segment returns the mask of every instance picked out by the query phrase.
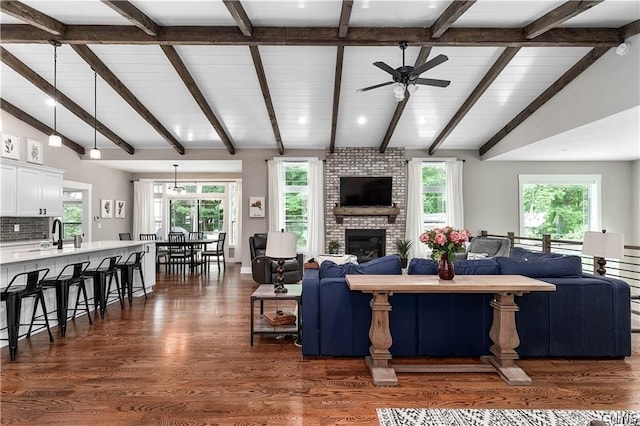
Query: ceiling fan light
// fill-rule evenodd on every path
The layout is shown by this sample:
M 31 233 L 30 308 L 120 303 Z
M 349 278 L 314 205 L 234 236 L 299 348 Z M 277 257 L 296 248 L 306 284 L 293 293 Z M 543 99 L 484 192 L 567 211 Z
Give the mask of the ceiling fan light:
M 419 88 L 420 87 L 414 84 L 411 84 L 407 86 L 408 93 L 409 92 L 411 94 L 415 93 Z
M 55 134 L 50 135 L 48 141 L 48 145 L 52 147 L 61 147 L 62 145 L 62 140 L 60 136 L 54 133 Z
M 393 86 L 393 91 L 396 96 L 397 97 L 401 95 L 403 96 L 405 88 L 403 84 L 399 83 L 395 83 Z
M 90 158 L 98 160 L 101 159 L 101 154 L 100 150 L 96 148 L 92 148 L 89 153 Z

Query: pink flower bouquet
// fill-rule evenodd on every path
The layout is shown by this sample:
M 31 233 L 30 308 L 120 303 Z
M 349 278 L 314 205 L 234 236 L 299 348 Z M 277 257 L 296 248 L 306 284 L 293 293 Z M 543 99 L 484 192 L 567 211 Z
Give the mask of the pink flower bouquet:
M 442 254 L 447 254 L 448 259 L 452 262 L 455 258 L 455 253 L 464 252 L 465 248 L 465 243 L 469 240 L 470 232 L 467 230 L 458 230 L 448 226 L 443 228 L 435 228 L 420 235 L 419 240 L 428 246 L 432 251 L 431 258 L 438 261 L 442 256 Z

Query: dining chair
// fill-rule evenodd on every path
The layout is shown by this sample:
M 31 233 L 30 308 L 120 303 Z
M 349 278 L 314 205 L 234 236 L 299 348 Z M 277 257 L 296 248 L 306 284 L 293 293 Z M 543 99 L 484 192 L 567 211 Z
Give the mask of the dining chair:
M 185 235 L 181 232 L 170 232 L 168 235 L 169 244 L 168 248 L 169 262 L 170 269 L 172 272 L 174 268 L 182 270 L 183 276 L 185 273 L 186 265 L 192 260 L 190 252 L 185 245 L 181 244 L 172 245 L 171 243 L 185 243 Z
M 192 246 L 193 261 L 192 259 L 192 267 L 194 268 L 197 266 L 202 266 L 204 263 L 201 255 L 203 250 L 203 244 L 199 244 Z M 200 241 L 205 239 L 204 232 L 200 231 L 193 231 L 188 234 L 188 240 L 193 241 Z
M 218 235 L 218 239 L 216 242 L 216 248 L 213 250 L 206 250 L 201 253 L 203 259 L 206 263 L 206 271 L 208 272 L 210 266 L 210 262 L 212 257 L 216 257 L 219 271 L 220 269 L 220 262 L 222 258 L 222 265 L 225 266 L 224 244 L 226 237 L 226 233 L 221 231 Z

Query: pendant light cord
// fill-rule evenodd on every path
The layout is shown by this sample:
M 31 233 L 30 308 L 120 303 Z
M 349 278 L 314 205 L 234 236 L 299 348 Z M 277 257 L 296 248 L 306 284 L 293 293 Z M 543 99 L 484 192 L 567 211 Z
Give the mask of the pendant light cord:
M 98 150 L 97 149 L 97 73 L 94 69 L 94 149 Z
M 57 50 L 58 44 L 54 43 L 54 134 L 57 134 Z

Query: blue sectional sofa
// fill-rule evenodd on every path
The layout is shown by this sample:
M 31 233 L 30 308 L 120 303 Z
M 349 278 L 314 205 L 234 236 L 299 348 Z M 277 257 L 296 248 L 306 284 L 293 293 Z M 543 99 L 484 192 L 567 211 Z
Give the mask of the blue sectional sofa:
M 514 247 L 510 257 L 474 260 L 459 260 L 454 262 L 456 274 L 491 274 L 524 275 L 557 285 L 555 292 L 529 293 L 515 299 L 521 310 L 515 315 L 521 343 L 517 350 L 521 357 L 622 358 L 631 354 L 630 290 L 628 284 L 618 279 L 582 274 L 580 257 L 534 252 Z M 394 255 L 380 258 L 361 265 L 348 264 L 338 265 L 326 260 L 318 269 L 306 269 L 302 283 L 302 350 L 304 356 L 366 356 L 370 344 L 368 334 L 371 318 L 370 295 L 350 291 L 344 278 L 345 274 L 385 274 L 391 277 L 401 274 L 400 258 Z M 390 325 L 393 341 L 390 351 L 395 356 L 475 357 L 489 354 L 490 340 L 488 334 L 492 321 L 491 294 L 396 294 L 391 297 Z M 437 263 L 429 259 L 412 259 L 408 268 L 408 274 L 430 275 L 437 273 Z

